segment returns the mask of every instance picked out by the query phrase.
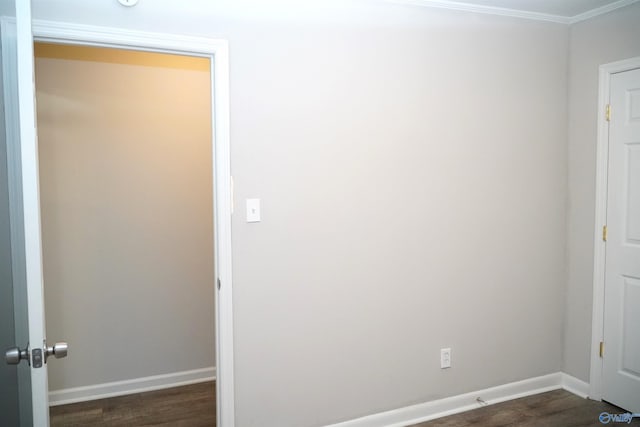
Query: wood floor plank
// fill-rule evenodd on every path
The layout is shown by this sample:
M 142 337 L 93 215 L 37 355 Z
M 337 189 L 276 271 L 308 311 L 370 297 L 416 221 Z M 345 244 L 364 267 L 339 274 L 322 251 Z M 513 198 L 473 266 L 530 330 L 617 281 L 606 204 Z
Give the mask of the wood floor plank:
M 208 427 L 215 426 L 216 410 L 215 385 L 214 381 L 192 385 L 136 394 L 67 405 L 54 406 L 50 408 L 50 423 L 52 427 L 90 426 L 94 427 L 145 426 L 161 426 Z
M 215 382 L 208 382 L 193 385 L 67 405 L 55 406 L 50 409 L 52 427 L 78 427 L 82 426 L 103 427 L 165 427 L 169 426 L 182 427 L 208 427 L 215 426 L 216 411 Z M 564 390 L 557 390 L 484 407 L 474 410 L 418 424 L 410 427 L 565 427 L 602 426 L 599 420 L 600 413 L 605 412 L 617 414 L 626 412 L 605 402 L 597 402 L 581 398 Z M 640 419 L 635 418 L 629 426 L 640 427 Z M 264 427 L 276 426 L 268 420 L 264 420 Z M 609 423 L 613 426 L 621 424 Z
M 549 392 L 488 406 L 422 423 L 416 424 L 410 427 L 500 427 L 507 426 L 530 427 L 589 427 L 604 426 L 599 420 L 599 415 L 603 412 L 618 414 L 627 412 L 605 402 L 598 402 L 581 398 L 564 390 L 557 390 Z M 624 425 L 640 426 L 640 419 L 635 418 L 632 423 Z

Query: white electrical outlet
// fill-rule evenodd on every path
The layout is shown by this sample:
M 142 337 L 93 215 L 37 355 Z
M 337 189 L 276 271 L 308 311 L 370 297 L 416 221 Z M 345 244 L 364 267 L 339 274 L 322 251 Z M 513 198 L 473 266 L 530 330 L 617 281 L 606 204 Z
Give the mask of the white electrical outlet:
M 450 368 L 451 366 L 451 348 L 442 348 L 441 350 L 440 359 L 441 369 Z

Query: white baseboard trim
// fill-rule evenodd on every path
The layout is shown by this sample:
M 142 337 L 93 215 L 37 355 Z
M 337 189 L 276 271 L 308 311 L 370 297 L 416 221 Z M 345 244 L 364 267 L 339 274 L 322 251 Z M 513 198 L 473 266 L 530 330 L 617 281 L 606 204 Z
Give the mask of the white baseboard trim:
M 568 374 L 562 373 L 562 388 L 580 397 L 585 398 L 589 398 L 590 384 L 583 381 Z
M 555 373 L 506 384 L 494 387 L 432 401 L 367 416 L 335 424 L 327 427 L 402 427 L 474 409 L 489 405 L 562 388 L 581 397 L 587 397 L 589 386 L 581 380 L 560 372 Z M 478 403 L 477 398 L 482 399 L 486 404 Z
M 93 400 L 124 395 L 168 388 L 179 386 L 199 383 L 208 381 L 212 381 L 216 379 L 216 368 L 214 367 L 200 369 L 152 376 L 114 382 L 50 391 L 49 394 L 49 405 L 54 406 Z

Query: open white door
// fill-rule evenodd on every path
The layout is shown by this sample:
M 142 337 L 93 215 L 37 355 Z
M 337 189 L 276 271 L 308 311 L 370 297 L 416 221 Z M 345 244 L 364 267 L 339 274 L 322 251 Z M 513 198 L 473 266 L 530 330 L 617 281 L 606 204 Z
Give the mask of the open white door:
M 640 413 L 640 335 L 637 330 L 640 323 L 640 69 L 636 69 L 611 75 L 610 96 L 611 114 L 609 132 L 609 151 L 607 217 L 608 236 L 606 246 L 605 301 L 604 314 L 603 393 L 602 398 L 631 412 Z
M 34 92 L 33 43 L 30 2 L 18 0 L 3 0 L 0 11 L 2 15 L 2 68 L 5 133 L 7 161 L 7 196 L 10 215 L 11 264 L 13 287 L 13 301 L 3 301 L 3 305 L 13 302 L 15 342 L 5 353 L 5 363 L 18 365 L 17 380 L 13 387 L 18 398 L 17 408 L 20 425 L 49 426 L 48 393 L 46 359 L 57 351 L 56 357 L 66 355 L 66 346 L 47 348 L 45 336 L 38 175 L 37 143 Z
M 2 126 L 0 133 L 0 333 L 0 350 L 4 353 L 0 365 L 0 413 L 3 424 L 18 426 L 31 426 L 33 422 L 31 391 L 31 374 L 29 365 L 25 362 L 15 365 L 16 348 L 19 362 L 20 356 L 19 349 L 27 348 L 29 341 L 26 284 L 24 277 L 24 261 L 20 262 L 19 256 L 23 251 L 22 205 L 15 202 L 15 195 L 21 193 L 19 175 L 20 169 L 18 103 L 16 75 L 17 69 L 15 23 L 15 3 L 3 0 L 0 13 L 2 17 L 1 27 L 2 79 L 1 93 L 2 107 L 0 118 Z M 5 363 L 4 351 L 8 353 L 8 361 L 13 364 Z

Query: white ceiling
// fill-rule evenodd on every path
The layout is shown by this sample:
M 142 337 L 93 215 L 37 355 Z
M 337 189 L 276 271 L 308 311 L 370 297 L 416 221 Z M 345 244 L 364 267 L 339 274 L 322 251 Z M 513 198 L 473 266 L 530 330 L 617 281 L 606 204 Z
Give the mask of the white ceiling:
M 634 3 L 640 0 L 397 0 L 396 2 L 434 7 L 510 16 L 566 23 L 575 23 Z

